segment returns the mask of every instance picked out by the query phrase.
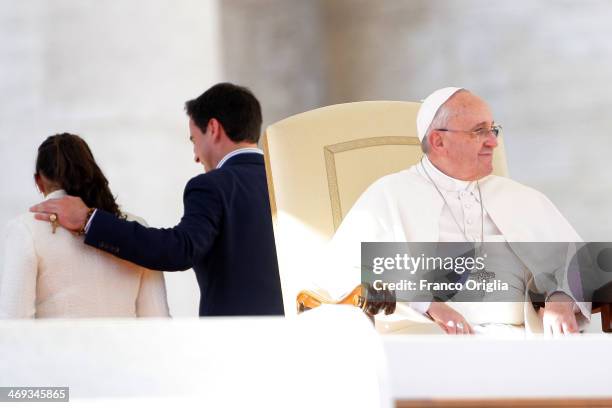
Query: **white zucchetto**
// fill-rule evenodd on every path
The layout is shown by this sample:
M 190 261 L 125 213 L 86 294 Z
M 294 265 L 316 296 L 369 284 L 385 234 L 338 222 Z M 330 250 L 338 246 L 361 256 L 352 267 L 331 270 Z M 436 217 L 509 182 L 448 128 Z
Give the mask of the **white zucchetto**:
M 417 132 L 420 141 L 423 141 L 428 129 L 440 107 L 451 97 L 457 92 L 465 88 L 451 87 L 445 87 L 435 91 L 425 98 L 422 103 L 417 115 Z

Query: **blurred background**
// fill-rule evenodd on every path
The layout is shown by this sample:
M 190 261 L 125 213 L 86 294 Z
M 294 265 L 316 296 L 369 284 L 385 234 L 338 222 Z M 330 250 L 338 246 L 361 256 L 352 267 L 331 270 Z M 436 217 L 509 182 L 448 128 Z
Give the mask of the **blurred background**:
M 182 214 L 182 193 L 187 180 L 204 170 L 194 162 L 183 104 L 218 81 L 231 81 L 250 87 L 263 104 L 264 126 L 294 114 L 329 104 L 365 100 L 421 100 L 432 91 L 443 86 L 464 86 L 487 100 L 504 129 L 510 176 L 545 193 L 587 241 L 612 241 L 612 226 L 607 220 L 612 198 L 608 161 L 612 154 L 611 130 L 612 84 L 612 27 L 609 23 L 612 3 L 604 0 L 538 0 L 506 2 L 485 0 L 309 0 L 105 0 L 32 0 L 24 1 L 0 0 L 0 228 L 40 199 L 32 178 L 36 149 L 47 136 L 64 131 L 80 134 L 90 145 L 123 209 L 145 218 L 151 226 L 166 227 L 175 225 Z M 197 316 L 198 292 L 194 273 L 190 271 L 166 274 L 171 313 L 175 316 Z

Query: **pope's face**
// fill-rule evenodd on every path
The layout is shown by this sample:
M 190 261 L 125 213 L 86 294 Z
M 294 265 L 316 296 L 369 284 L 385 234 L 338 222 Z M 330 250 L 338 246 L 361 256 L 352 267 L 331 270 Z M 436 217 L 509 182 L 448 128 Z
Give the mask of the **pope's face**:
M 449 176 L 463 180 L 476 180 L 491 174 L 493 167 L 492 163 L 493 151 L 497 146 L 497 141 L 492 132 L 488 131 L 495 124 L 490 109 L 482 99 L 468 92 L 460 92 L 448 101 L 451 114 L 446 127 L 447 131 L 443 132 L 446 155 L 447 171 Z

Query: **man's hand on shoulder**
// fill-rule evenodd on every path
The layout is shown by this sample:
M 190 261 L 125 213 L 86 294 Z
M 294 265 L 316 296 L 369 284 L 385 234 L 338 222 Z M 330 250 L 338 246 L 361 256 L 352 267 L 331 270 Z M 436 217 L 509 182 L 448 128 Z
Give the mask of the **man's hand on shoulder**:
M 544 334 L 548 336 L 553 335 L 558 335 L 576 333 L 578 332 L 578 326 L 574 307 L 575 303 L 572 298 L 562 292 L 556 292 L 549 297 L 545 304 L 544 310 L 540 309 L 543 321 Z
M 52 214 L 57 215 L 57 222 L 63 227 L 71 231 L 76 232 L 80 231 L 87 219 L 89 209 L 79 197 L 67 196 L 57 199 L 50 199 L 35 205 L 30 208 L 30 212 L 35 213 L 35 219 L 49 222 Z
M 449 306 L 442 302 L 432 302 L 427 312 L 432 319 L 448 334 L 474 334 L 473 330 L 465 318 L 459 313 Z

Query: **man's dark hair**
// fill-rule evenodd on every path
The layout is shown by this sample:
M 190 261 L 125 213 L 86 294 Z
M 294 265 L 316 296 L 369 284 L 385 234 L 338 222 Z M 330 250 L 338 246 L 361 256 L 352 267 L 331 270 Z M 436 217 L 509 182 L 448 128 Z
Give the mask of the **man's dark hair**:
M 257 99 L 248 88 L 228 83 L 220 83 L 213 86 L 198 97 L 185 103 L 185 109 L 188 115 L 203 133 L 205 132 L 209 121 L 213 118 L 220 122 L 229 138 L 235 142 L 248 142 L 257 143 L 260 137 L 262 121 L 261 107 Z

